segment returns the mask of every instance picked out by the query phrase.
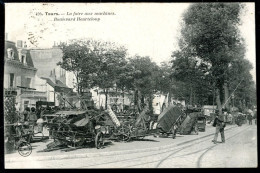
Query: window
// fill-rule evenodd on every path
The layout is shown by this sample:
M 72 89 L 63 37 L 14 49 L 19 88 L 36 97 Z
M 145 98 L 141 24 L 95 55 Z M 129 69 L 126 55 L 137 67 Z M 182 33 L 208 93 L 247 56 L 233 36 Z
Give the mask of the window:
M 24 101 L 24 111 L 26 107 L 29 107 L 29 101 Z
M 8 58 L 13 59 L 14 59 L 14 52 L 12 48 L 8 48 L 7 50 L 7 54 Z
M 26 86 L 24 86 L 30 88 L 31 80 L 31 78 L 26 78 Z
M 24 55 L 21 55 L 21 62 L 24 63 L 25 57 Z
M 26 59 L 26 55 L 22 54 L 21 57 L 21 61 L 23 64 L 27 64 Z
M 14 87 L 14 74 L 12 73 L 10 73 L 10 88 Z

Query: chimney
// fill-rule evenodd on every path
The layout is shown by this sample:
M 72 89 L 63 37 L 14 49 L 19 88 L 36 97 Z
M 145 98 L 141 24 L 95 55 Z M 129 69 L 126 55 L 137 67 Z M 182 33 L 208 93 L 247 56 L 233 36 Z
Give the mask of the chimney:
M 53 70 L 54 80 L 56 84 L 56 76 L 55 67 Z
M 22 48 L 23 46 L 23 41 L 21 40 L 17 40 L 17 46 L 18 48 Z
M 8 38 L 8 33 L 5 33 L 5 39 L 7 42 Z
M 25 40 L 24 43 L 24 48 L 27 48 L 27 45 Z

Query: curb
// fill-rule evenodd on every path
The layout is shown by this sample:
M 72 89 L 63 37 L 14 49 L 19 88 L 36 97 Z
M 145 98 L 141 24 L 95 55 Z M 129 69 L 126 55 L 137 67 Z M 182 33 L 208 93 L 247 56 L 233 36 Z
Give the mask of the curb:
M 205 138 L 209 136 L 211 136 L 215 133 L 211 133 L 194 139 L 188 141 L 180 142 L 182 143 L 173 144 L 157 147 L 148 148 L 132 150 L 113 151 L 104 152 L 98 153 L 86 153 L 82 154 L 66 155 L 42 156 L 26 157 L 16 158 L 18 157 L 10 158 L 5 158 L 5 163 L 18 162 L 34 161 L 53 160 L 73 159 L 76 158 L 88 158 L 104 156 L 118 155 L 129 154 L 133 153 L 133 151 L 136 153 L 154 151 L 158 151 L 174 147 L 182 145 L 195 141 Z M 230 126 L 232 127 L 225 129 L 227 130 L 231 128 L 234 128 L 234 126 Z

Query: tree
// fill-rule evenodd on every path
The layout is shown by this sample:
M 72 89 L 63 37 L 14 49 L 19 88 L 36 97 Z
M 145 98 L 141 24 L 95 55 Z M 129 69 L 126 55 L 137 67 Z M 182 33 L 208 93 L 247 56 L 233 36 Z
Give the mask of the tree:
M 177 51 L 173 52 L 172 57 L 173 57 L 172 64 L 173 71 L 172 74 L 173 78 L 180 82 L 179 83 L 175 83 L 180 85 L 181 86 L 175 85 L 178 89 L 174 91 L 178 93 L 178 90 L 182 91 L 182 95 L 183 95 L 185 100 L 191 105 L 198 104 L 203 104 L 208 98 L 208 92 L 212 90 L 208 76 L 208 69 L 206 64 L 202 62 L 201 61 L 201 60 L 192 54 L 188 49 L 185 49 L 181 51 Z
M 131 92 L 129 91 L 133 90 L 133 84 L 132 86 L 133 77 L 133 73 L 132 69 L 127 60 L 123 60 L 121 64 L 119 69 L 118 70 L 118 74 L 117 78 L 116 85 L 123 93 L 123 104 L 124 106 L 124 101 L 125 91 Z
M 230 67 L 229 74 L 230 77 L 228 82 L 231 91 L 236 90 L 233 94 L 234 94 L 235 101 L 234 102 L 240 110 L 244 110 L 248 108 L 252 109 L 252 105 L 256 105 L 256 91 L 255 84 L 249 71 L 253 68 L 251 64 L 248 60 L 244 59 L 239 59 L 241 60 L 234 61 Z
M 76 78 L 76 85 L 77 91 L 79 94 L 86 89 L 88 89 L 93 86 L 93 81 L 96 75 L 98 69 L 97 66 L 98 61 L 95 53 L 93 47 L 96 43 L 96 41 L 90 39 L 88 40 L 82 39 L 80 40 L 71 40 L 68 44 L 66 43 L 62 43 L 60 47 L 63 53 L 62 61 L 58 63 L 63 69 L 73 72 Z
M 146 98 L 148 100 L 149 108 L 151 112 L 153 111 L 152 106 L 153 95 L 155 88 L 155 83 L 154 74 L 159 71 L 159 67 L 153 62 L 151 60 L 148 56 L 144 57 L 143 57 L 136 55 L 136 56 L 130 59 L 129 60 L 129 65 L 131 69 L 132 79 L 131 84 L 132 82 L 132 88 L 134 89 L 135 93 L 135 105 L 138 105 L 139 111 L 141 111 L 141 104 L 144 104 Z
M 103 89 L 106 96 L 106 109 L 107 107 L 107 97 L 109 88 L 113 88 L 117 81 L 118 81 L 118 77 L 126 63 L 125 58 L 127 50 L 124 47 L 116 46 L 115 43 L 99 41 L 90 39 L 83 39 L 79 40 L 70 40 L 69 44 L 65 43 L 61 44 L 61 48 L 63 53 L 62 61 L 58 63 L 62 68 L 68 71 L 72 71 L 76 78 L 76 85 L 78 93 L 82 93 L 84 90 L 89 89 L 93 87 L 98 87 Z
M 93 80 L 93 85 L 103 89 L 106 97 L 105 106 L 106 109 L 107 107 L 107 102 L 109 89 L 114 87 L 119 79 L 120 74 L 122 71 L 126 63 L 125 58 L 128 50 L 121 46 L 116 46 L 115 43 L 107 42 L 97 42 L 94 48 L 96 54 L 97 60 L 96 58 L 97 64 L 97 75 Z
M 229 86 L 230 78 L 229 74 L 230 66 L 233 62 L 244 58 L 244 51 L 245 53 L 244 43 L 239 31 L 238 26 L 240 23 L 240 14 L 243 8 L 243 5 L 238 3 L 206 3 L 204 4 L 194 4 L 190 6 L 183 16 L 183 20 L 181 32 L 181 37 L 179 41 L 180 53 L 182 57 L 182 61 L 187 58 L 191 61 L 190 59 L 199 59 L 201 64 L 205 64 L 207 72 L 205 74 L 211 78 L 213 82 L 214 89 L 216 92 L 216 101 L 221 114 L 221 109 L 228 100 L 229 94 Z

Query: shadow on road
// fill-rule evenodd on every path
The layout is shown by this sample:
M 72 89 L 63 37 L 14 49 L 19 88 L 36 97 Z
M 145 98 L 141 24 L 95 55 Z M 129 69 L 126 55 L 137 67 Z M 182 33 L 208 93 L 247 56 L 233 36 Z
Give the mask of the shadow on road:
M 143 138 L 145 139 L 133 139 L 133 141 L 143 141 L 156 142 L 161 142 L 156 140 L 151 139 L 147 139 Z

